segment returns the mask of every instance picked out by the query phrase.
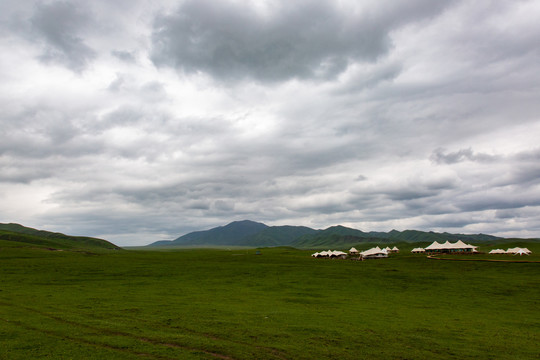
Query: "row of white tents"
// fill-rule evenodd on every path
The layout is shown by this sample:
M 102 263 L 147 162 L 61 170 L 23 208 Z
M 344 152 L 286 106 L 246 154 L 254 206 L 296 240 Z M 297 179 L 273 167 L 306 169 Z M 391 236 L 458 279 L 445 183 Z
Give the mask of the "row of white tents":
M 489 254 L 504 254 L 521 255 L 519 256 L 525 255 L 529 255 L 532 253 L 529 249 L 525 248 L 516 247 L 514 248 L 508 248 L 506 251 L 502 249 L 494 249 L 489 252 Z
M 365 251 L 371 251 L 369 250 L 375 251 L 379 251 L 386 250 L 387 253 L 391 253 L 393 252 L 398 253 L 400 249 L 395 246 L 393 248 L 387 247 L 383 249 L 376 247 Z M 356 248 L 352 247 L 349 251 L 349 254 L 354 255 L 362 254 Z
M 425 248 L 415 248 L 410 251 L 413 253 L 438 252 L 448 253 L 455 252 L 477 252 L 477 246 L 472 245 L 463 243 L 460 239 L 455 243 L 451 243 L 447 241 L 445 243 L 441 244 L 435 241 L 432 244 Z M 531 250 L 524 248 L 514 247 L 516 248 L 510 248 L 506 250 L 500 249 L 495 249 L 490 251 L 489 254 L 504 254 L 523 255 L 527 255 L 531 254 Z
M 399 252 L 398 248 L 394 246 L 394 248 L 387 247 L 382 249 L 378 246 L 365 251 L 360 252 L 353 247 L 349 250 L 349 255 L 359 255 L 363 258 L 377 258 L 388 257 L 388 254 L 392 252 Z M 312 257 L 321 258 L 334 258 L 338 257 L 345 258 L 347 257 L 347 253 L 341 251 L 331 250 L 326 251 L 318 252 L 311 255 Z
M 327 251 L 317 252 L 311 255 L 313 257 L 317 257 L 317 258 L 321 257 L 332 258 L 341 257 L 343 258 L 347 256 L 347 253 L 340 251 L 333 250 L 329 250 Z
M 441 244 L 435 241 L 425 248 L 418 247 L 411 250 L 412 253 L 441 252 L 439 253 L 467 252 L 472 253 L 477 252 L 477 246 L 471 245 L 458 240 L 454 244 L 447 241 Z M 388 254 L 394 252 L 400 252 L 397 247 L 392 248 L 388 247 L 384 248 L 378 246 L 361 252 L 353 247 L 349 250 L 349 255 L 360 255 L 361 258 L 381 258 L 388 257 Z M 507 249 L 506 251 L 502 249 L 495 249 L 490 251 L 489 254 L 502 254 L 525 255 L 530 255 L 531 251 L 526 248 L 515 247 Z M 347 253 L 341 251 L 331 250 L 318 252 L 311 255 L 313 257 L 334 258 L 338 257 L 343 258 L 347 258 Z
M 448 253 L 455 252 L 476 252 L 477 246 L 467 244 L 460 240 L 459 240 L 454 243 L 447 241 L 444 243 L 439 243 L 435 241 L 431 244 L 425 248 L 415 248 L 410 251 L 413 253 L 438 252 Z

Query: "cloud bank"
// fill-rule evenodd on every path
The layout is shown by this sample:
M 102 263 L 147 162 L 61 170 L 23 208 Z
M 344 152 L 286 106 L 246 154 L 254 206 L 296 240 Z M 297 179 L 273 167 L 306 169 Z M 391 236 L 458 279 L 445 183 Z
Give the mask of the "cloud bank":
M 246 218 L 273 225 L 290 224 L 320 228 L 340 224 L 366 230 L 413 229 L 473 233 L 482 232 L 504 236 L 540 237 L 540 148 L 537 140 L 540 129 L 538 98 L 540 94 L 539 5 L 533 1 L 468 2 L 456 1 L 291 2 L 263 1 L 101 2 L 83 4 L 73 1 L 5 1 L 0 6 L 0 104 L 2 108 L 0 154 L 0 220 L 72 234 L 104 237 L 120 245 L 141 245 Z

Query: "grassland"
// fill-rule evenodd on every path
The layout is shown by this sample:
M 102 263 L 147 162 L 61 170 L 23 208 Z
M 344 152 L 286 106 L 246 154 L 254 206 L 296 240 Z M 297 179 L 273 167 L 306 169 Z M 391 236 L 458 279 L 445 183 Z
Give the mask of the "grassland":
M 32 246 L 40 248 L 58 249 L 85 250 L 98 250 L 102 249 L 119 250 L 120 248 L 106 240 L 88 237 L 78 236 L 71 236 L 58 233 L 35 229 L 12 223 L 8 224 L 0 223 L 0 239 L 6 247 L 17 247 Z
M 437 261 L 405 252 L 387 259 L 363 261 L 312 259 L 307 251 L 284 248 L 262 249 L 258 256 L 255 249 L 147 251 L 107 251 L 97 252 L 48 251 L 44 248 L 22 248 L 0 241 L 0 358 L 5 359 L 206 359 L 368 359 L 372 358 L 405 359 L 453 358 L 458 359 L 538 359 L 540 354 L 540 264 Z M 535 253 L 527 260 L 540 260 L 538 244 L 526 244 Z

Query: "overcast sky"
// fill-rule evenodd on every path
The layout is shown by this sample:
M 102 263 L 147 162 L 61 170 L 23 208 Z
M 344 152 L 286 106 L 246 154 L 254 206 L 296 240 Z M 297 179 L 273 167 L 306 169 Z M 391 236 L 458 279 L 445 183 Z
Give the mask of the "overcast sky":
M 367 231 L 383 231 L 412 229 L 540 238 L 540 1 L 489 1 L 375 0 L 371 1 L 199 0 L 175 1 L 126 0 L 110 1 L 55 1 L 1 0 L 0 9 L 0 222 L 15 222 L 42 229 L 105 238 L 119 245 L 141 245 L 249 218 L 270 225 L 302 225 L 320 229 L 339 224 Z

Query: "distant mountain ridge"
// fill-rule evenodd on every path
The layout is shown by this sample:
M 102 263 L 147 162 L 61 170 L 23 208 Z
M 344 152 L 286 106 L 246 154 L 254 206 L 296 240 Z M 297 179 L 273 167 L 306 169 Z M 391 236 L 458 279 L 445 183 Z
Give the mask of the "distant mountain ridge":
M 176 239 L 174 242 L 181 243 L 184 245 L 228 245 L 235 244 L 245 238 L 257 234 L 269 227 L 264 224 L 247 220 L 233 222 L 227 225 L 218 227 L 203 231 L 198 231 L 187 234 Z
M 459 240 L 480 242 L 498 240 L 504 238 L 483 234 L 458 234 L 429 232 L 414 230 L 406 230 L 402 231 L 392 230 L 388 232 L 367 232 L 338 225 L 321 230 L 317 230 L 302 226 L 268 226 L 262 223 L 247 220 L 231 222 L 227 225 L 214 228 L 208 230 L 192 232 L 170 241 L 158 241 L 147 246 L 154 247 L 197 246 L 249 246 L 253 247 L 274 246 L 291 246 L 301 248 L 319 248 L 331 246 L 346 246 L 369 242 L 412 242 L 455 241 Z
M 108 241 L 96 238 L 80 236 L 71 236 L 60 233 L 34 229 L 13 223 L 6 224 L 0 222 L 0 240 L 11 246 L 32 246 L 51 249 L 69 249 L 73 250 L 84 249 L 100 249 L 119 250 L 119 247 Z

